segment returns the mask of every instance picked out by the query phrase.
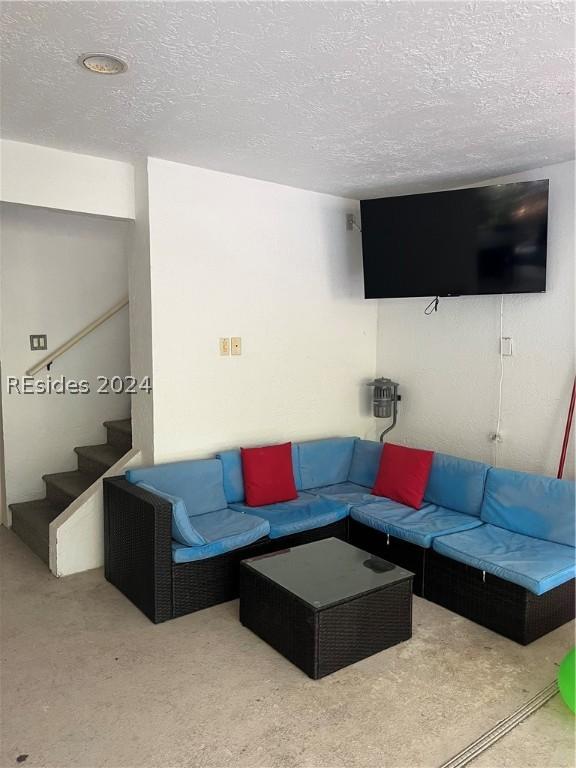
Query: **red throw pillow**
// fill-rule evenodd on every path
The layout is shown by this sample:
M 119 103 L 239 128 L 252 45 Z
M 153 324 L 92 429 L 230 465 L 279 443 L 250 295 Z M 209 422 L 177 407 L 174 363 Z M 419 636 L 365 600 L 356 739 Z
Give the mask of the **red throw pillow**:
M 386 442 L 382 450 L 377 478 L 372 493 L 379 496 L 384 496 L 417 509 L 421 507 L 431 468 L 434 452 L 410 448 Z
M 241 458 L 246 501 L 247 506 L 261 506 L 291 500 L 297 498 L 297 492 L 294 479 L 292 459 L 292 443 L 247 449 L 241 448 Z

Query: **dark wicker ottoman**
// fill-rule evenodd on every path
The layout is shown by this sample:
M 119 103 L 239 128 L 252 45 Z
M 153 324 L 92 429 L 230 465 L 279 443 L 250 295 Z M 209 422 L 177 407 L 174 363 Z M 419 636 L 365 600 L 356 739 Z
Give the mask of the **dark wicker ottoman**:
M 335 538 L 330 538 L 242 561 L 240 568 L 240 621 L 311 677 L 317 679 L 410 638 L 412 633 L 412 573 Z

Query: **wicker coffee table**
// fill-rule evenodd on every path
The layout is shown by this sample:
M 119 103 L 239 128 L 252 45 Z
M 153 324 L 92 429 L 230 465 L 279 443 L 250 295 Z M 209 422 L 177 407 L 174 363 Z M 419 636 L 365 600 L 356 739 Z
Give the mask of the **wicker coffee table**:
M 412 633 L 412 573 L 335 538 L 331 538 L 242 561 L 240 569 L 240 619 L 243 625 L 250 629 L 312 678 L 317 679 L 410 638 Z

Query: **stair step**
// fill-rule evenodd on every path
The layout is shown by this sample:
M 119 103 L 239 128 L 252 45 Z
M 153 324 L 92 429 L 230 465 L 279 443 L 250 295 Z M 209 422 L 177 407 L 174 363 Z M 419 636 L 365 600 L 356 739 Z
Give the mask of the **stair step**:
M 9 504 L 12 515 L 12 529 L 45 563 L 49 564 L 49 524 L 60 514 L 61 510 L 55 506 L 47 499 Z
M 78 470 L 74 471 L 44 475 L 43 479 L 46 485 L 46 495 L 48 500 L 58 509 L 63 510 L 87 489 L 94 481 L 94 476 Z
M 120 449 L 125 453 L 132 448 L 132 440 L 131 419 L 127 419 L 103 422 L 107 432 L 107 443 Z
M 131 418 L 125 419 L 103 422 L 107 432 L 107 443 L 93 446 L 81 446 L 74 449 L 78 458 L 78 470 L 44 475 L 43 479 L 46 486 L 46 499 L 10 504 L 12 515 L 12 529 L 45 563 L 49 564 L 49 525 L 55 518 L 127 452 L 132 448 Z
M 107 443 L 106 444 L 89 446 L 82 446 L 74 448 L 78 458 L 78 468 L 79 470 L 96 478 L 101 476 L 123 456 L 125 452 L 123 449 Z

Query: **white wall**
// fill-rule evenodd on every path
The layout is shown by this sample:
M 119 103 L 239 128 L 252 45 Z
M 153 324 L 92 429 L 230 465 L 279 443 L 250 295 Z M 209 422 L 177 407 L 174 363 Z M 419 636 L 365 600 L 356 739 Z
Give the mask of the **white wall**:
M 50 375 L 89 379 L 93 387 L 90 395 L 21 395 L 7 393 L 6 376 L 23 376 L 26 369 L 45 356 L 46 352 L 31 352 L 28 337 L 33 333 L 47 333 L 48 351 L 52 350 L 101 314 L 126 295 L 128 290 L 126 251 L 132 225 L 125 222 L 1 203 L 1 272 L 3 421 L 7 496 L 9 503 L 43 497 L 42 474 L 76 469 L 75 446 L 105 442 L 104 420 L 127 417 L 130 410 L 129 395 L 96 395 L 96 375 L 126 375 L 129 371 L 129 343 L 128 312 L 125 308 L 53 363 Z M 47 374 L 42 370 L 36 378 L 45 378 Z
M 468 297 L 441 299 L 438 312 L 428 317 L 423 314 L 427 299 L 383 300 L 379 302 L 378 373 L 400 381 L 402 397 L 398 425 L 389 439 L 472 458 L 495 462 L 502 466 L 556 475 L 574 371 L 574 163 L 565 163 L 495 180 L 487 183 L 550 178 L 548 272 L 547 293 L 505 296 L 503 336 L 513 336 L 514 355 L 504 360 L 502 427 L 504 442 L 495 449 L 487 437 L 496 427 L 499 377 L 500 296 Z M 569 461 L 566 476 L 573 476 L 573 461 Z
M 130 347 L 131 373 L 140 383 L 146 377 L 153 381 L 152 349 L 149 220 L 147 160 L 135 165 L 135 215 L 134 234 L 128 257 L 129 290 L 130 298 L 130 324 L 131 330 Z M 140 449 L 142 461 L 146 463 L 153 463 L 153 406 L 154 394 L 139 390 L 137 395 L 132 398 L 132 444 Z
M 357 202 L 150 158 L 149 167 L 150 240 L 154 385 L 154 446 L 156 462 L 209 453 L 225 447 L 331 435 L 366 434 L 372 425 L 367 406 L 367 388 L 362 385 L 374 375 L 377 307 L 363 299 L 361 260 L 358 235 L 345 232 L 345 212 L 358 212 Z M 219 357 L 218 338 L 241 335 L 244 353 L 239 357 Z
M 134 219 L 134 189 L 133 166 L 129 163 L 53 149 L 48 147 L 6 140 L 0 140 L 0 201 L 72 211 L 119 218 Z

